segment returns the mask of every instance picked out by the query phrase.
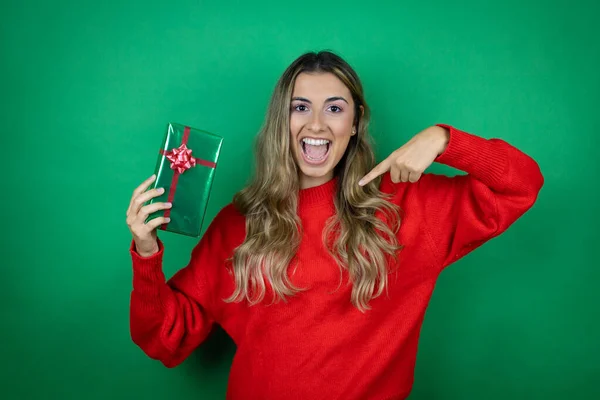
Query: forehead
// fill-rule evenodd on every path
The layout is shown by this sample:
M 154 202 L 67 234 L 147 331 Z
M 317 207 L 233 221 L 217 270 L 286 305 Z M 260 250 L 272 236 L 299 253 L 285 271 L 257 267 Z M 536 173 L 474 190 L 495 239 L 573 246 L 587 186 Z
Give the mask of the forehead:
M 342 96 L 350 102 L 351 94 L 349 90 L 341 80 L 331 73 L 305 73 L 303 72 L 297 76 L 294 87 L 294 96 L 298 96 L 317 99 L 322 98 L 326 98 L 336 96 Z

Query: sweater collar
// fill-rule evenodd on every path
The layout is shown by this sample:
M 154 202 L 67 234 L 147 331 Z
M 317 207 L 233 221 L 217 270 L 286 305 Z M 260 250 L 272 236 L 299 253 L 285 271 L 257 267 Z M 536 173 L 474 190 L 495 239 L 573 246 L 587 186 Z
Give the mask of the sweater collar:
M 318 186 L 299 190 L 298 195 L 298 203 L 300 208 L 310 208 L 317 206 L 329 205 L 334 203 L 334 197 L 336 193 L 338 178 L 334 176 L 334 178 Z

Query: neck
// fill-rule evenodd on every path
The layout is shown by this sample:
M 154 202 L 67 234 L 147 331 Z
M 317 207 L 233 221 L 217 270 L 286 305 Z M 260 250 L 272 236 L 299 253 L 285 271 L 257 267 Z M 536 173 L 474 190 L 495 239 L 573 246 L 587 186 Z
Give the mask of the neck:
M 334 175 L 332 170 L 331 172 L 323 176 L 315 177 L 305 175 L 301 173 L 299 179 L 300 189 L 307 189 L 323 185 L 333 179 Z

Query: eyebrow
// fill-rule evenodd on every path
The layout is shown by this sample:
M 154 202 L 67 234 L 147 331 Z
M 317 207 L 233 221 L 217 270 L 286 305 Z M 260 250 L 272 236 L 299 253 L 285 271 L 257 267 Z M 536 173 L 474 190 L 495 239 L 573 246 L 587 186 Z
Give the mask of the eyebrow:
M 326 99 L 326 102 L 330 102 L 338 100 L 341 100 L 349 104 L 347 100 L 344 98 L 340 96 L 336 96 L 332 97 L 328 97 L 330 98 Z M 293 96 L 292 101 L 302 101 L 312 104 L 312 103 L 309 99 L 301 97 L 294 97 Z

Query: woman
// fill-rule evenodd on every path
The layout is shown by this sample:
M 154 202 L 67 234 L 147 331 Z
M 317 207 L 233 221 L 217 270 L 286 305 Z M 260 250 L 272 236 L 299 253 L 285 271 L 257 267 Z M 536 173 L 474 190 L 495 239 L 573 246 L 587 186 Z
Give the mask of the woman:
M 257 144 L 256 173 L 253 181 L 219 212 L 191 254 L 190 262 L 167 282 L 162 271 L 163 245 L 156 235 L 156 227 L 166 221 L 159 217 L 145 224 L 147 215 L 170 204 L 143 204 L 161 192 L 147 189 L 155 177 L 149 178 L 136 189 L 130 203 L 127 222 L 132 232 L 133 288 L 131 299 L 131 333 L 134 342 L 150 357 L 171 368 L 181 363 L 208 335 L 214 323 L 221 325 L 238 346 L 230 372 L 227 399 L 404 399 L 411 391 L 420 327 L 438 275 L 446 267 L 505 230 L 533 205 L 544 182 L 536 161 L 500 139 L 485 139 L 441 123 L 424 129 L 376 166 L 368 135 L 369 111 L 358 76 L 344 60 L 329 52 L 303 54 L 289 66 L 277 84 Z M 462 170 L 467 174 L 450 177 L 423 172 L 435 161 Z

